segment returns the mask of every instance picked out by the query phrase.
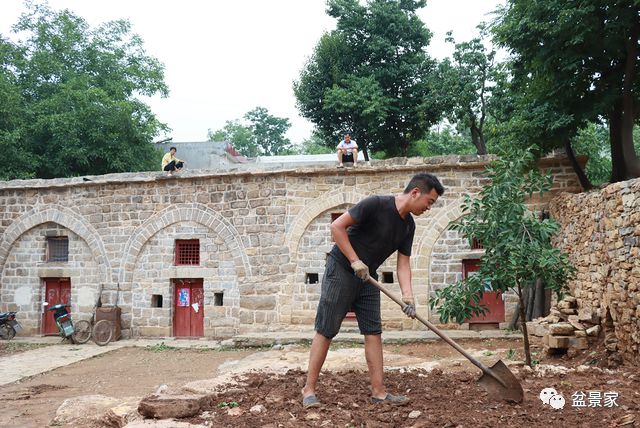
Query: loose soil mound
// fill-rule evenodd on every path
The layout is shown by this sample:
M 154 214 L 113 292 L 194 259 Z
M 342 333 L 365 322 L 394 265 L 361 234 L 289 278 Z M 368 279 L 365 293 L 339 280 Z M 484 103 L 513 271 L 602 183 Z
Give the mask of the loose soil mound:
M 302 408 L 300 391 L 305 381 L 305 373 L 298 370 L 290 371 L 284 375 L 273 375 L 257 372 L 250 373 L 243 378 L 244 386 L 233 385 L 226 391 L 215 395 L 214 404 L 198 417 L 188 421 L 218 427 L 430 427 L 592 427 L 635 426 L 640 423 L 635 417 L 640 409 L 640 370 L 632 367 L 626 371 L 609 371 L 591 367 L 562 374 L 552 367 L 540 374 L 521 369 L 517 375 L 524 387 L 525 401 L 520 404 L 493 401 L 476 382 L 479 373 L 431 371 L 418 370 L 409 372 L 396 371 L 386 374 L 386 384 L 390 392 L 404 394 L 412 400 L 404 407 L 370 404 L 368 374 L 354 371 L 339 373 L 321 373 L 318 396 L 324 407 L 309 410 Z M 604 407 L 606 401 L 600 400 L 601 407 L 575 407 L 572 395 L 581 390 L 588 396 L 589 391 L 618 393 L 616 406 Z M 552 387 L 567 401 L 563 409 L 556 409 L 542 403 L 539 397 L 541 390 Z M 265 409 L 261 413 L 253 414 L 249 411 L 255 405 L 263 405 Z

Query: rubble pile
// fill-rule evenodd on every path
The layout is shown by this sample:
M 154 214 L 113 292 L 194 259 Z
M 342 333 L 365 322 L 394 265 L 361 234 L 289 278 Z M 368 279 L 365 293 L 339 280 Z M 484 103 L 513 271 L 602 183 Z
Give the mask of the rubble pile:
M 590 344 L 596 341 L 601 331 L 601 320 L 596 308 L 577 308 L 577 300 L 571 296 L 567 296 L 551 308 L 549 315 L 527 323 L 527 329 L 530 336 L 536 336 L 542 338 L 542 342 L 548 350 L 565 352 L 570 349 L 579 350 L 589 349 Z

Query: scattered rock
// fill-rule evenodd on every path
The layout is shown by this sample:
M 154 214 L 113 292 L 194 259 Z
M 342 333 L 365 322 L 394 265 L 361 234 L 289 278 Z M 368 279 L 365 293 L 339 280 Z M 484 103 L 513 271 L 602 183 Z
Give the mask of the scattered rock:
M 261 405 L 263 404 L 257 404 L 259 405 L 254 405 L 254 406 L 250 408 L 249 412 L 254 415 L 256 415 L 265 412 L 266 410 L 265 406 Z
M 51 424 L 56 425 L 89 426 L 96 424 L 104 420 L 106 414 L 112 409 L 122 404 L 124 400 L 102 395 L 87 395 L 66 399 L 56 411 L 56 415 Z M 123 424 L 118 426 L 122 426 L 126 421 L 116 417 L 115 420 Z
M 596 325 L 592 327 L 587 329 L 586 330 L 586 334 L 589 336 L 598 336 L 600 332 L 601 328 L 600 325 Z
M 139 413 L 148 418 L 162 419 L 177 418 L 184 418 L 194 416 L 198 414 L 203 406 L 206 402 L 208 396 L 200 395 L 154 395 L 145 397 L 141 400 L 138 406 Z
M 408 416 L 409 419 L 415 419 L 419 417 L 422 413 L 421 411 L 415 410 L 413 411 L 411 411 Z
M 553 336 L 565 336 L 573 334 L 574 328 L 570 323 L 566 322 L 562 322 L 558 323 L 549 325 L 549 333 Z
M 243 414 L 244 412 L 244 410 L 242 408 L 238 407 L 232 407 L 227 409 L 227 414 L 230 416 L 239 416 Z
M 140 420 L 134 421 L 124 426 L 124 428 L 205 428 L 209 426 L 200 424 L 196 425 L 187 422 L 179 421 L 172 419 L 165 419 L 161 420 L 147 419 L 145 420 Z
M 310 412 L 306 414 L 305 419 L 306 420 L 310 421 L 313 420 L 320 420 L 321 416 L 319 413 L 315 412 Z

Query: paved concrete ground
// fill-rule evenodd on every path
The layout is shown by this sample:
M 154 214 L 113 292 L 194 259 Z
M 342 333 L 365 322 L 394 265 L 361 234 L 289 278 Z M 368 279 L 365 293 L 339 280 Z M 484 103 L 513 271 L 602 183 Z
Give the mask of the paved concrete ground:
M 161 345 L 163 343 L 168 346 L 190 348 L 262 347 L 281 344 L 308 343 L 312 340 L 314 333 L 310 331 L 290 331 L 244 334 L 227 340 L 197 339 L 156 338 L 150 339 L 129 339 L 117 341 L 101 347 L 91 342 L 80 345 L 75 345 L 61 342 L 60 337 L 15 337 L 12 342 L 45 344 L 56 345 L 43 347 L 0 358 L 0 385 L 8 384 L 109 352 L 119 348 L 137 346 L 141 347 Z M 432 331 L 389 331 L 383 333 L 383 343 L 404 343 L 420 341 L 440 340 Z M 455 340 L 466 339 L 501 338 L 521 338 L 522 334 L 500 330 L 471 331 L 467 330 L 446 330 L 446 334 Z M 340 333 L 333 341 L 338 342 L 348 342 L 363 343 L 363 338 L 359 333 L 347 330 Z

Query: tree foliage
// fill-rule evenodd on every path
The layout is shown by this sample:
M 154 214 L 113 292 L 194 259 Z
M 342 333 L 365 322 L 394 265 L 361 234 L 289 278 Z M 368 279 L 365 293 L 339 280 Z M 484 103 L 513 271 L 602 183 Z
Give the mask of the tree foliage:
M 512 53 L 515 91 L 524 94 L 520 108 L 521 123 L 527 123 L 527 116 L 532 116 L 539 128 L 531 134 L 545 134 L 548 145 L 556 147 L 566 146 L 579 130 L 604 118 L 608 122 L 612 162 L 612 182 L 640 176 L 640 165 L 633 145 L 633 126 L 637 115 L 635 107 L 640 100 L 636 76 L 638 71 L 638 44 L 640 33 L 639 6 L 637 2 L 629 0 L 606 2 L 595 0 L 568 2 L 558 0 L 540 1 L 510 0 L 493 26 L 495 40 Z
M 483 292 L 489 290 L 503 293 L 513 289 L 520 300 L 520 318 L 525 340 L 525 349 L 527 364 L 531 364 L 526 327 L 526 318 L 523 313 L 525 306 L 523 299 L 524 290 L 540 279 L 547 288 L 559 294 L 565 289 L 566 281 L 571 278 L 575 270 L 570 264 L 566 255 L 551 245 L 550 239 L 559 227 L 553 219 L 541 219 L 527 209 L 525 198 L 548 191 L 553 180 L 550 173 L 541 173 L 535 166 L 533 153 L 529 152 L 505 152 L 502 157 L 488 165 L 486 172 L 492 183 L 482 189 L 477 200 L 466 195 L 463 205 L 464 216 L 450 226 L 471 241 L 475 238 L 481 242 L 485 250 L 477 273 L 459 282 L 436 291 L 436 297 L 431 303 L 432 308 L 437 308 L 442 322 L 454 319 L 461 324 L 473 314 L 478 315 L 487 310 L 479 304 Z
M 291 126 L 289 119 L 277 117 L 270 114 L 265 107 L 257 107 L 243 115 L 243 121 L 237 120 L 227 121 L 222 129 L 215 131 L 209 130 L 209 141 L 229 141 L 235 149 L 245 156 L 251 157 L 281 155 L 293 153 L 293 148 L 291 141 L 284 136 Z
M 438 72 L 434 76 L 433 82 L 439 102 L 450 122 L 455 124 L 460 128 L 470 131 L 472 144 L 476 147 L 477 154 L 482 155 L 487 154 L 487 146 L 484 128 L 489 112 L 490 99 L 497 82 L 501 80 L 500 72 L 502 67 L 495 63 L 496 50 L 487 50 L 481 37 L 475 38 L 468 42 L 456 43 L 453 37 L 448 33 L 447 41 L 455 45 L 452 59 L 446 58 L 438 64 Z
M 167 95 L 168 91 L 164 81 L 164 67 L 158 60 L 146 54 L 142 40 L 131 32 L 131 25 L 126 21 L 113 21 L 91 29 L 86 21 L 67 10 L 54 11 L 45 4 L 28 3 L 29 12 L 21 16 L 12 31 L 24 39 L 14 42 L 0 35 L 0 146 L 12 165 L 0 171 L 1 179 L 36 177 L 46 178 L 128 171 L 157 169 L 160 155 L 152 144 L 153 137 L 166 128 L 137 96 Z
M 325 141 L 334 146 L 345 132 L 350 132 L 368 157 L 368 150 L 383 151 L 389 155 L 406 155 L 412 142 L 421 138 L 431 125 L 439 119 L 439 113 L 428 97 L 430 90 L 425 78 L 436 66 L 424 51 L 432 36 L 417 15 L 416 10 L 425 6 L 425 0 L 411 1 L 370 0 L 364 5 L 357 0 L 328 0 L 326 12 L 337 20 L 336 29 L 323 35 L 316 46 L 311 57 L 301 72 L 299 80 L 294 83 L 294 90 L 301 115 L 314 123 Z

